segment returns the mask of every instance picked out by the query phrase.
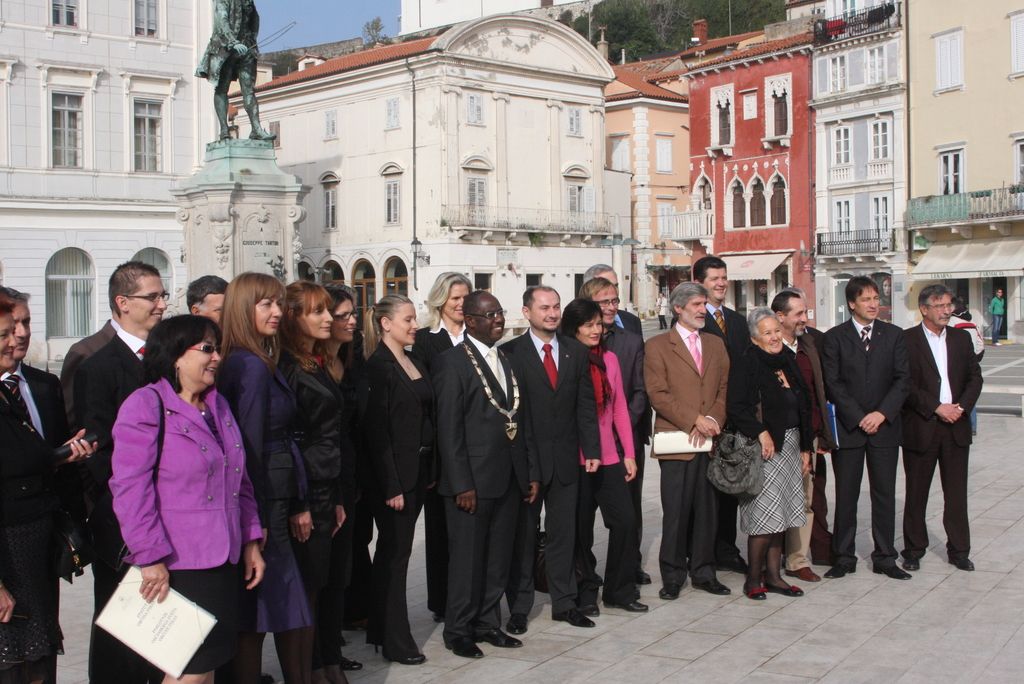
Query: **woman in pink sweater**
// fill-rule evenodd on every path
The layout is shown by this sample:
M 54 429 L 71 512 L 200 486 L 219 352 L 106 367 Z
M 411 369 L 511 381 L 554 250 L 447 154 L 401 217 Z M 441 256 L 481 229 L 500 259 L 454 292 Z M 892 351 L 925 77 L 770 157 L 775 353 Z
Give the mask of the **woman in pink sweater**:
M 596 559 L 593 552 L 595 513 L 599 506 L 605 527 L 610 531 L 602 596 L 605 607 L 634 612 L 645 612 L 649 607 L 637 601 L 634 571 L 639 550 L 632 503 L 627 485 L 636 475 L 631 422 L 624 393 L 620 367 L 615 354 L 604 348 L 602 317 L 599 306 L 591 300 L 575 299 L 563 309 L 561 334 L 577 339 L 589 349 L 590 369 L 596 398 L 602 449 L 601 459 L 584 459 L 581 452 L 578 515 L 578 554 L 583 576 L 579 584 L 578 599 L 580 611 L 589 616 L 598 615 L 597 594 L 603 580 L 596 572 Z

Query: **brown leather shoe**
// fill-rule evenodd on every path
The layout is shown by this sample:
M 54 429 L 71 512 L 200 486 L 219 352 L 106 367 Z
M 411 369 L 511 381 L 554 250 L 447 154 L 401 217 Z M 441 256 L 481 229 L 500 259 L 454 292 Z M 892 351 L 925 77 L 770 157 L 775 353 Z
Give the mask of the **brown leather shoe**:
M 821 577 L 814 572 L 810 567 L 805 567 L 794 571 L 785 570 L 785 574 L 790 577 L 795 577 L 805 582 L 821 582 Z

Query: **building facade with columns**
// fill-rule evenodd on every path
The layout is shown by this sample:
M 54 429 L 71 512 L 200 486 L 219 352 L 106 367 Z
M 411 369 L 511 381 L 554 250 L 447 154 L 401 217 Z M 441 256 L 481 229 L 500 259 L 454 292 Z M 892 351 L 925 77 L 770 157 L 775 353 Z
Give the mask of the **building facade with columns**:
M 205 142 L 214 138 L 211 86 L 192 75 L 212 26 L 212 5 L 204 0 L 129 2 L 7 0 L 0 5 L 0 278 L 5 285 L 30 293 L 34 333 L 28 362 L 57 370 L 69 345 L 99 328 L 109 316 L 107 281 L 115 266 L 132 258 L 149 262 L 162 270 L 166 289 L 177 297 L 187 284 L 187 265 L 182 262 L 182 233 L 169 189 L 201 164 Z
M 301 225 L 301 275 L 320 280 L 343 280 L 356 288 L 363 310 L 385 293 L 407 293 L 420 306 L 438 273 L 455 270 L 467 274 L 478 288 L 491 290 L 517 319 L 524 288 L 538 283 L 555 287 L 566 302 L 575 295 L 587 267 L 598 262 L 614 263 L 622 247 L 614 239 L 629 227 L 628 182 L 605 183 L 604 86 L 615 77 L 610 67 L 584 38 L 557 22 L 520 15 L 502 15 L 459 24 L 438 36 L 385 46 L 326 61 L 259 86 L 261 118 L 278 133 L 277 158 L 282 170 L 297 175 L 310 190 L 305 199 L 307 217 Z M 249 129 L 240 112 L 242 135 Z M 613 215 L 606 205 L 621 207 Z M 615 200 L 616 191 L 628 201 Z

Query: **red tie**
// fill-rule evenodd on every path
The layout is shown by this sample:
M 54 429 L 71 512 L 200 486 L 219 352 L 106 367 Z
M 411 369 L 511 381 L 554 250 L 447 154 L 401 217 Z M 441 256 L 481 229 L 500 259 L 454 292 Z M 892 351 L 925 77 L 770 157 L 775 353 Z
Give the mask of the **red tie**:
M 140 356 L 145 356 L 146 349 L 145 346 L 141 346 L 143 347 L 140 347 L 137 353 Z
M 552 388 L 556 388 L 557 384 L 557 368 L 552 355 L 552 345 L 549 343 L 545 343 L 542 347 L 544 354 L 543 364 Z

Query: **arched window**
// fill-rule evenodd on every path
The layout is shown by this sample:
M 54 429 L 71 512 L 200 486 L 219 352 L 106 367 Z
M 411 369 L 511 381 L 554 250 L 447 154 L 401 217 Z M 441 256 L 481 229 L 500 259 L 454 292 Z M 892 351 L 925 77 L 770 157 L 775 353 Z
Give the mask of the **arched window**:
M 713 207 L 712 191 L 711 184 L 706 178 L 700 184 L 699 188 L 700 208 L 706 210 L 711 210 Z
M 46 287 L 46 325 L 48 338 L 61 337 L 83 337 L 94 333 L 93 317 L 95 284 L 95 277 L 92 262 L 85 252 L 76 248 L 65 248 L 55 253 L 48 262 L 45 269 Z
M 766 203 L 764 191 L 764 185 L 760 179 L 755 179 L 751 187 L 750 212 L 750 226 L 766 226 Z
M 773 95 L 774 113 L 774 135 L 780 137 L 789 134 L 788 117 L 788 99 L 787 92 L 783 92 Z
M 362 260 L 355 264 L 352 270 L 352 286 L 356 294 L 356 304 L 359 315 L 375 304 L 376 300 L 376 277 L 375 272 L 371 264 L 368 261 Z
M 733 228 L 741 228 L 746 226 L 746 210 L 744 192 L 742 184 L 737 180 L 732 186 L 732 202 Z
M 401 181 L 403 170 L 396 164 L 390 163 L 380 172 L 384 179 L 385 187 L 385 203 L 384 212 L 385 224 L 390 225 L 398 225 L 401 221 Z
M 166 292 L 173 293 L 173 271 L 170 260 L 166 253 L 161 250 L 156 248 L 149 247 L 143 249 L 136 253 L 132 259 L 134 261 L 139 261 L 155 268 L 160 272 L 162 286 Z
M 770 202 L 771 212 L 771 225 L 785 225 L 787 221 L 786 190 L 786 185 L 784 181 L 781 177 L 777 177 L 772 184 L 772 193 Z
M 297 275 L 299 280 L 306 281 L 315 281 L 314 269 L 312 265 L 305 261 L 300 261 L 297 267 Z
M 321 270 L 321 282 L 337 282 L 344 283 L 344 278 L 343 271 L 341 267 L 336 261 L 328 260 L 323 266 Z
M 405 264 L 399 257 L 393 257 L 386 262 L 385 267 L 385 288 L 386 294 L 393 294 L 408 295 L 408 272 Z
M 720 102 L 718 105 L 718 130 L 719 134 L 718 145 L 723 146 L 731 145 L 732 140 L 731 129 L 732 123 L 731 102 Z

